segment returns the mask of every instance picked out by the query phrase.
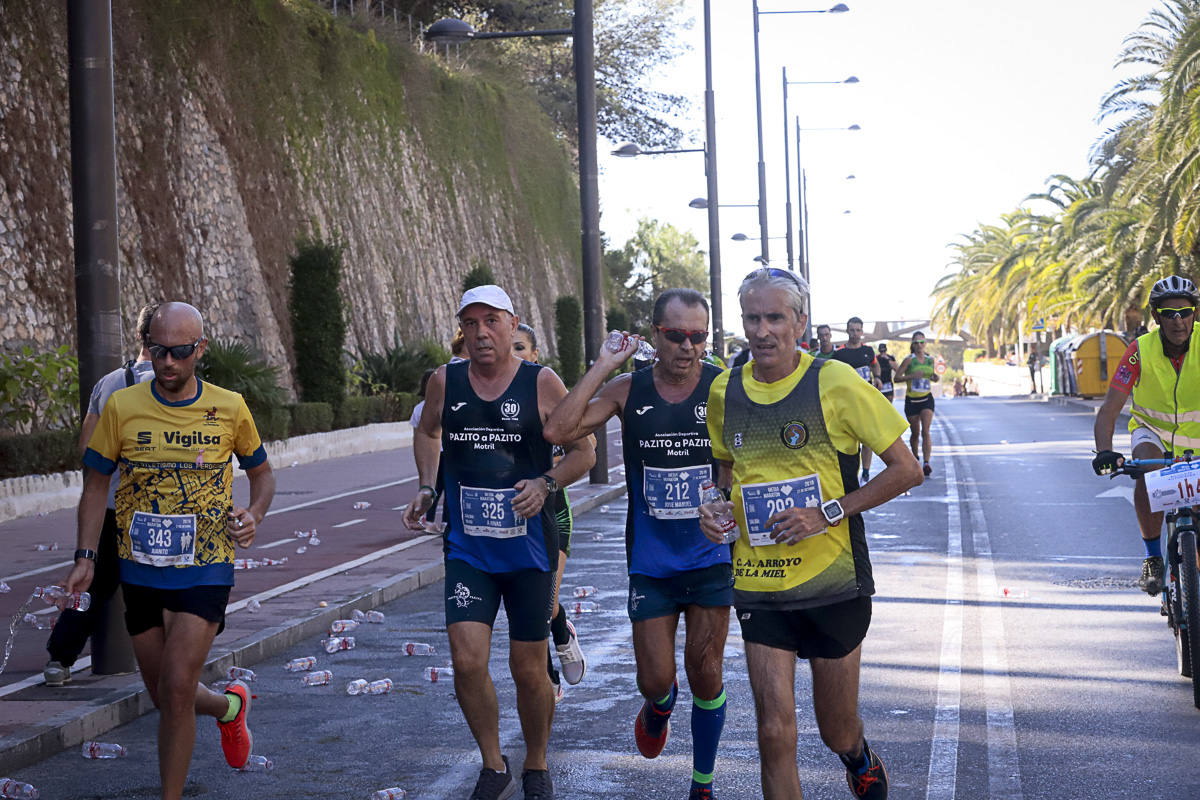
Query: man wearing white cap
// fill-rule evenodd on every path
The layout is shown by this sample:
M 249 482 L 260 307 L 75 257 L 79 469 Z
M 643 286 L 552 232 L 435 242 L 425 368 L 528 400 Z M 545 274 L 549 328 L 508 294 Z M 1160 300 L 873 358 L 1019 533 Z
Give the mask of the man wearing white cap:
M 425 408 L 415 433 L 413 449 L 421 486 L 404 513 L 405 526 L 422 531 L 422 517 L 433 500 L 432 484 L 441 458 L 448 504 L 445 556 L 445 606 L 457 698 L 484 761 L 471 800 L 503 800 L 516 794 L 517 783 L 500 748 L 498 702 L 488 669 L 492 627 L 503 599 L 510 630 L 510 668 L 517 691 L 517 705 L 526 747 L 522 781 L 525 799 L 546 800 L 554 796 L 545 756 L 554 709 L 554 695 L 545 665 L 558 553 L 557 526 L 547 497 L 583 476 L 594 463 L 594 447 L 585 439 L 566 445 L 566 456 L 554 466 L 551 445 L 543 436 L 543 424 L 567 391 L 554 371 L 512 356 L 512 340 L 519 322 L 508 294 L 495 284 L 472 288 L 463 295 L 457 314 L 470 360 L 439 367 L 427 384 Z

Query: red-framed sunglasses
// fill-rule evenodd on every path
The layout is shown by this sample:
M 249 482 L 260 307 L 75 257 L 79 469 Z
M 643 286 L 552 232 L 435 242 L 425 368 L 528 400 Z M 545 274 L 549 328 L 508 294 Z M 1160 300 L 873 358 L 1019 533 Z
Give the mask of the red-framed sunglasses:
M 709 338 L 709 332 L 706 330 L 691 330 L 679 329 L 655 325 L 671 343 L 682 344 L 685 340 L 689 340 L 692 344 L 697 345 L 704 343 Z

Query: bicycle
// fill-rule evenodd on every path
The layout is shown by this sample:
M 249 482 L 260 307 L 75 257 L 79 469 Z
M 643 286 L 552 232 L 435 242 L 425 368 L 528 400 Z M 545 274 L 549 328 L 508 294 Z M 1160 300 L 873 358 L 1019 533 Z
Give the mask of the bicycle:
M 1178 668 L 1182 677 L 1190 678 L 1193 686 L 1193 703 L 1200 710 L 1200 562 L 1198 558 L 1196 517 L 1192 505 L 1182 505 L 1166 511 L 1164 521 L 1167 530 L 1166 567 L 1161 611 L 1175 638 Z M 1147 459 L 1128 459 L 1111 473 L 1113 477 L 1122 473 L 1135 479 L 1153 471 L 1151 467 L 1168 466 L 1193 462 L 1192 451 L 1187 451 L 1184 456 L 1177 458 Z M 1181 485 L 1180 494 L 1185 493 Z

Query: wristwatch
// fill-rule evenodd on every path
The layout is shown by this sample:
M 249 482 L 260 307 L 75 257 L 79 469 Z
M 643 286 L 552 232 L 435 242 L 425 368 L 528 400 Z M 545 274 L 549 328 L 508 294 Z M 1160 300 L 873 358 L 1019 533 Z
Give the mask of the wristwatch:
M 549 493 L 553 494 L 559 490 L 559 484 L 555 479 L 547 474 L 542 474 L 540 477 L 546 484 Z
M 73 559 L 77 560 L 81 558 L 89 559 L 93 561 L 97 561 L 97 555 L 96 551 L 89 549 L 75 549 Z
M 826 502 L 821 505 L 820 509 L 827 522 L 831 526 L 836 526 L 845 516 L 844 511 L 839 501 L 835 499 Z

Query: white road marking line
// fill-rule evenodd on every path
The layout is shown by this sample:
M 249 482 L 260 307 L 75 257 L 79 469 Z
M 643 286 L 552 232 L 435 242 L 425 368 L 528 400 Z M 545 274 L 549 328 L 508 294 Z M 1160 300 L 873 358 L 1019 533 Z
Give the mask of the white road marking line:
M 1096 495 L 1097 498 L 1122 497 L 1129 501 L 1132 505 L 1134 501 L 1133 496 L 1134 490 L 1132 486 L 1126 485 L 1115 486 L 1107 490 Z
M 963 572 L 961 514 L 954 457 L 943 458 L 948 496 L 953 500 L 948 505 L 948 521 L 946 595 L 936 706 L 925 800 L 955 800 L 960 723 L 963 618 Z M 939 425 L 940 438 L 945 441 L 945 434 Z
M 6 581 L 11 581 L 47 572 L 64 569 L 73 565 L 74 561 L 65 561 L 7 576 L 0 577 L 0 580 Z
M 400 480 L 354 490 L 333 495 L 282 508 L 270 510 L 266 516 L 270 516 L 309 507 L 334 500 L 413 482 L 419 478 L 415 475 Z
M 278 540 L 258 546 L 257 549 L 268 549 L 283 545 L 292 542 L 297 542 L 300 540 L 295 537 L 290 537 Z
M 980 605 L 984 694 L 986 699 L 986 719 L 988 754 L 989 795 L 992 800 L 1023 800 L 1011 691 L 1011 682 L 1005 648 L 1005 636 L 1001 609 L 993 603 L 984 602 Z M 967 504 L 970 509 L 977 591 L 980 598 L 990 600 L 1001 593 L 996 580 L 986 521 L 976 483 L 968 460 L 964 457 L 962 465 Z M 952 441 L 958 446 L 962 443 L 952 423 L 943 416 L 942 421 Z
M 336 529 L 341 528 L 352 526 L 366 521 L 366 518 L 357 518 L 344 522 L 333 525 L 331 527 Z

